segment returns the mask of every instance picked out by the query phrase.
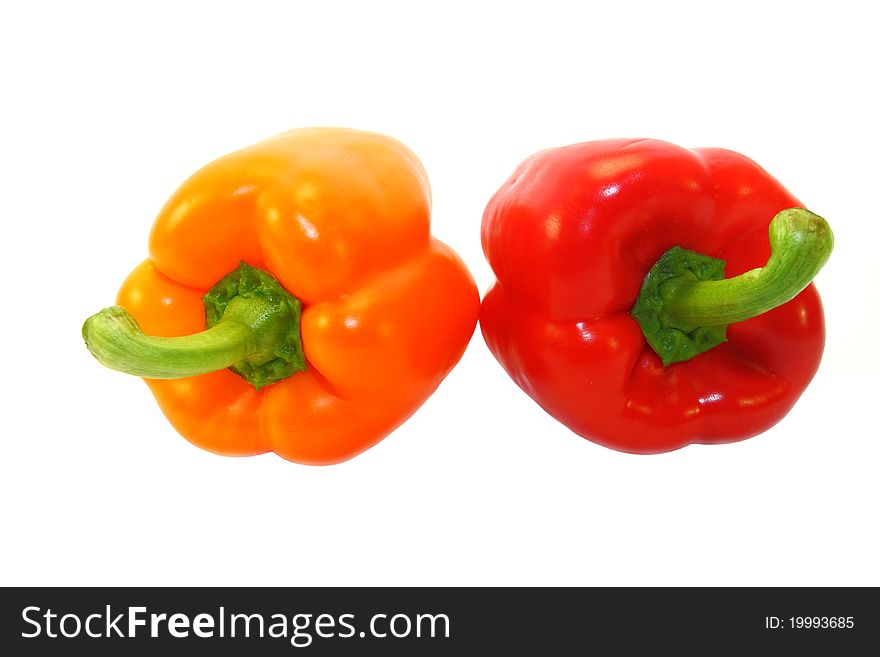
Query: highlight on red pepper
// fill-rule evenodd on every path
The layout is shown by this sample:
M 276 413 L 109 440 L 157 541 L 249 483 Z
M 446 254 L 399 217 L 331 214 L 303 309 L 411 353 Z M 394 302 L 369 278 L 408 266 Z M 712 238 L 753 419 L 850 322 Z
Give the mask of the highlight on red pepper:
M 788 413 L 818 370 L 825 339 L 822 305 L 811 281 L 830 255 L 834 237 L 826 221 L 808 210 L 765 170 L 743 155 L 719 148 L 686 149 L 654 139 L 587 142 L 543 151 L 524 161 L 490 200 L 482 220 L 482 247 L 498 279 L 482 301 L 480 324 L 487 346 L 516 383 L 552 416 L 583 437 L 610 448 L 633 453 L 660 453 L 695 443 L 725 443 L 748 438 L 769 429 Z
M 430 192 L 426 173 L 416 156 L 402 144 L 384 135 L 347 129 L 315 128 L 290 131 L 214 161 L 185 181 L 160 212 L 150 233 L 149 258 L 135 268 L 118 293 L 117 304 L 86 320 L 82 334 L 90 351 L 105 366 L 144 378 L 171 424 L 194 445 L 224 455 L 252 455 L 271 451 L 295 462 L 327 465 L 345 460 L 372 446 L 406 420 L 429 397 L 461 357 L 474 330 L 479 312 L 479 295 L 469 271 L 453 251 L 430 235 Z

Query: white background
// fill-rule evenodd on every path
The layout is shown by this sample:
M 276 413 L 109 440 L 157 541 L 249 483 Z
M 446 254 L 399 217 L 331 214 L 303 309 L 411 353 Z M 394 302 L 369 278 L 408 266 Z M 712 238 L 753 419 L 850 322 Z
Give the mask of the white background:
M 722 9 L 713 3 L 451 2 L 129 3 L 4 3 L 0 20 L 0 218 L 2 222 L 2 361 L 3 451 L 0 461 L 0 584 L 144 585 L 880 585 L 877 524 L 878 484 L 878 248 L 878 41 L 869 3 L 739 2 Z M 213 158 L 281 131 L 305 125 L 341 125 L 390 133 L 420 154 L 434 192 L 434 233 L 461 253 L 484 293 L 493 279 L 478 242 L 483 205 L 520 160 L 544 147 L 607 137 L 655 137 L 690 146 L 721 146 L 744 152 L 769 170 L 834 227 L 838 246 L 816 281 L 826 306 L 829 342 L 819 374 L 793 411 L 769 433 L 745 442 L 643 458 L 613 452 L 577 437 L 541 411 L 507 378 L 476 333 L 460 365 L 413 418 L 379 445 L 346 464 L 322 468 L 295 465 L 272 455 L 243 459 L 217 457 L 192 447 L 169 426 L 142 382 L 100 367 L 79 338 L 84 317 L 112 303 L 119 283 L 146 254 L 147 233 L 158 209 L 183 179 Z

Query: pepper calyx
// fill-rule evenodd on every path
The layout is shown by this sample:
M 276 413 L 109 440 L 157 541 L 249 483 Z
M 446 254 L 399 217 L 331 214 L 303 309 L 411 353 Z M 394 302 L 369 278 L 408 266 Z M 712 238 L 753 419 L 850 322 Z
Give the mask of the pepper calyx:
M 725 261 L 676 246 L 671 248 L 662 255 L 644 278 L 639 296 L 630 313 L 639 324 L 647 342 L 661 358 L 664 366 L 688 360 L 726 341 L 726 325 L 710 326 L 681 327 L 669 321 L 664 312 L 667 298 L 674 293 L 677 287 L 699 281 L 724 280 Z
M 647 342 L 660 356 L 664 366 L 687 360 L 725 341 L 727 325 L 755 317 L 787 303 L 805 289 L 828 260 L 833 248 L 833 234 L 826 220 L 806 209 L 790 208 L 777 213 L 770 222 L 768 228 L 770 255 L 766 265 L 725 280 L 723 261 L 675 246 L 666 252 L 650 270 L 643 281 L 640 295 L 630 313 L 639 324 Z
M 257 389 L 284 379 L 307 368 L 300 335 L 301 302 L 283 288 L 277 280 L 266 272 L 242 262 L 237 269 L 223 277 L 203 298 L 207 328 L 199 333 L 174 337 L 158 337 L 144 334 L 140 326 L 127 310 L 117 306 L 106 308 L 85 321 L 82 332 L 86 346 L 96 359 L 108 368 L 149 379 L 177 379 L 201 375 L 230 368 Z
M 206 313 L 206 327 L 210 329 L 222 322 L 237 322 L 248 326 L 254 334 L 255 346 L 245 358 L 229 367 L 257 389 L 276 382 L 307 369 L 301 340 L 300 323 L 302 307 L 301 301 L 285 290 L 275 278 L 266 272 L 242 261 L 237 269 L 226 275 L 202 298 Z

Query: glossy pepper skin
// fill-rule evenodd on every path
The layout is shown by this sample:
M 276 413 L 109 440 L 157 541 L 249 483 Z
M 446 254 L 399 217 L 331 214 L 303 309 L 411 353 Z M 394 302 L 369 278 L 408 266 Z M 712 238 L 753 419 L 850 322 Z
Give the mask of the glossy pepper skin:
M 426 174 L 416 156 L 399 142 L 383 135 L 346 129 L 320 128 L 287 132 L 214 161 L 185 181 L 160 212 L 149 237 L 150 257 L 133 271 L 119 291 L 117 303 L 134 317 L 146 335 L 180 337 L 206 329 L 205 293 L 241 262 L 268 272 L 302 304 L 301 338 L 308 369 L 258 389 L 229 369 L 173 380 L 145 379 L 164 413 L 182 435 L 199 447 L 224 455 L 253 455 L 271 451 L 289 460 L 309 464 L 330 464 L 346 460 L 375 444 L 404 421 L 431 395 L 462 355 L 476 325 L 480 300 L 472 277 L 455 252 L 430 236 L 430 192 Z
M 790 410 L 817 371 L 824 345 L 824 321 L 820 298 L 812 284 L 787 303 L 754 318 L 727 326 L 727 341 L 686 361 L 665 366 L 648 344 L 631 312 L 647 272 L 669 248 L 679 246 L 726 261 L 727 278 L 764 266 L 769 257 L 768 222 L 779 210 L 804 207 L 778 182 L 749 158 L 731 151 L 712 148 L 690 150 L 655 140 L 611 140 L 585 143 L 540 152 L 522 163 L 488 203 L 482 222 L 482 247 L 498 279 L 483 300 L 480 321 L 486 344 L 516 383 L 551 415 L 582 436 L 613 449 L 635 453 L 659 453 L 695 443 L 725 443 L 754 436 L 775 424 Z

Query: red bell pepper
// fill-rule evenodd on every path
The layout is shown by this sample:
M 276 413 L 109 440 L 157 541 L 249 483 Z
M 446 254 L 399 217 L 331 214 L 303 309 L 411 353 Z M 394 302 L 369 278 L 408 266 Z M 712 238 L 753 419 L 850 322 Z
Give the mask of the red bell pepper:
M 779 182 L 745 156 L 719 148 L 690 150 L 655 140 L 615 140 L 584 143 L 540 152 L 522 163 L 488 203 L 482 222 L 482 246 L 498 280 L 482 301 L 481 328 L 488 347 L 517 384 L 550 414 L 582 436 L 614 449 L 636 453 L 661 453 L 693 443 L 725 443 L 751 437 L 771 427 L 791 409 L 818 369 L 824 346 L 824 321 L 820 298 L 810 281 L 830 255 L 833 239 L 825 220 L 807 211 Z

